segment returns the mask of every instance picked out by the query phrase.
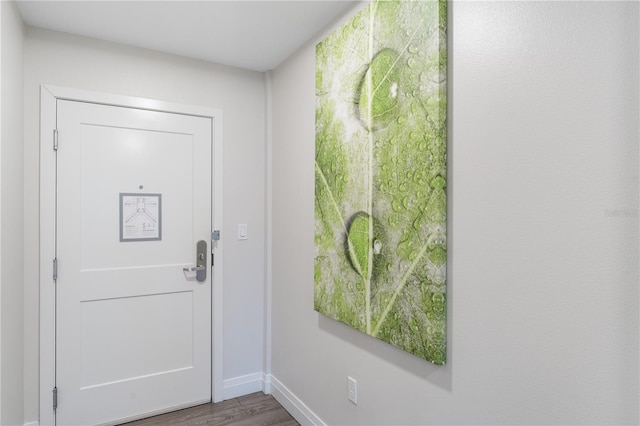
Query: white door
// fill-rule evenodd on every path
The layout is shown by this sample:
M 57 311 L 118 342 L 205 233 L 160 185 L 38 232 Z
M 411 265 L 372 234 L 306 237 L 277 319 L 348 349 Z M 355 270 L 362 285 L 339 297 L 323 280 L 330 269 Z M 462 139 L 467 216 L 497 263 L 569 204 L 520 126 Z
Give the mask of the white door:
M 58 264 L 56 288 L 56 376 L 57 398 L 56 423 L 60 425 L 116 423 L 123 420 L 211 401 L 211 268 L 210 241 L 212 218 L 212 120 L 207 118 L 71 101 L 58 100 L 57 105 L 57 125 L 59 140 L 57 155 L 57 197 L 56 256 Z M 196 280 L 196 272 L 182 270 L 196 266 L 196 244 L 201 240 L 207 243 L 204 261 L 206 277 L 203 281 Z

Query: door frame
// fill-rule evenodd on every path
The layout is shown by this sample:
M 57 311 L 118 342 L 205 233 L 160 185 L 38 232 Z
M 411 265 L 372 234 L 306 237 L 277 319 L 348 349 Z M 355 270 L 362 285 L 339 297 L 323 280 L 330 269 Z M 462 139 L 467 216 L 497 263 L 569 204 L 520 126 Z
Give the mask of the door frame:
M 142 98 L 102 93 L 49 85 L 41 85 L 40 90 L 40 217 L 39 221 L 40 229 L 39 253 L 40 327 L 39 411 L 40 425 L 55 425 L 55 417 L 53 407 L 53 390 L 56 382 L 55 371 L 55 283 L 53 277 L 53 260 L 55 256 L 56 169 L 55 154 L 53 147 L 54 129 L 56 130 L 57 100 L 67 100 L 146 110 L 204 117 L 212 119 L 213 156 L 212 191 L 213 210 L 212 229 L 222 229 L 223 221 L 223 187 L 222 183 L 223 171 L 223 141 L 222 110 L 213 108 L 180 104 Z M 223 245 L 221 240 L 211 242 L 215 255 L 216 264 L 212 271 L 212 336 L 211 363 L 212 385 L 211 396 L 214 403 L 223 400 L 223 350 L 222 346 L 223 326 Z

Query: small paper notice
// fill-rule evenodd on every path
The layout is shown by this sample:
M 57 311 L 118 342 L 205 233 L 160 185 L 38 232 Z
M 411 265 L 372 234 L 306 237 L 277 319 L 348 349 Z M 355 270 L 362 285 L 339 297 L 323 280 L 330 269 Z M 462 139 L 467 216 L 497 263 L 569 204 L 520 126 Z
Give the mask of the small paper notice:
M 146 194 L 120 193 L 120 242 L 137 241 L 144 241 L 161 240 L 161 194 Z

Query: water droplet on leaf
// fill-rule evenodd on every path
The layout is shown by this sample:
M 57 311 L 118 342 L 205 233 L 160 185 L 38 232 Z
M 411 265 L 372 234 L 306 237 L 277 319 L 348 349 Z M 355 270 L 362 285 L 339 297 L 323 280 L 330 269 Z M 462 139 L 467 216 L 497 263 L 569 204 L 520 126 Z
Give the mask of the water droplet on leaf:
M 399 55 L 392 49 L 386 48 L 377 53 L 371 62 L 359 85 L 358 108 L 359 119 L 367 130 L 372 131 L 386 127 L 396 116 L 398 105 L 398 95 L 400 75 L 399 66 Z
M 438 175 L 432 179 L 430 183 L 430 186 L 435 189 L 444 189 L 446 186 L 446 180 L 440 175 Z
M 378 240 L 376 239 L 374 242 L 374 254 L 378 255 L 379 254 L 381 253 L 382 245 L 382 243 Z
M 385 260 L 381 254 L 383 250 L 386 237 L 383 228 L 379 221 L 365 212 L 358 212 L 352 217 L 348 232 L 347 251 L 347 255 L 352 266 L 359 275 L 366 279 L 370 279 L 379 272 L 385 269 Z M 372 259 L 368 258 L 373 255 Z

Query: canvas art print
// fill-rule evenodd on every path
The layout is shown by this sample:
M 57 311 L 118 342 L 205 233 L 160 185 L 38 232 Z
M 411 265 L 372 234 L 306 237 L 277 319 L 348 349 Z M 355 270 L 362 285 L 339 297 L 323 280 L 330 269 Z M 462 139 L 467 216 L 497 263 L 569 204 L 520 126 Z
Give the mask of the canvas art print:
M 316 46 L 315 235 L 314 307 L 319 312 L 436 364 L 446 363 L 446 133 L 446 63 L 446 1 L 373 1 L 346 24 Z

